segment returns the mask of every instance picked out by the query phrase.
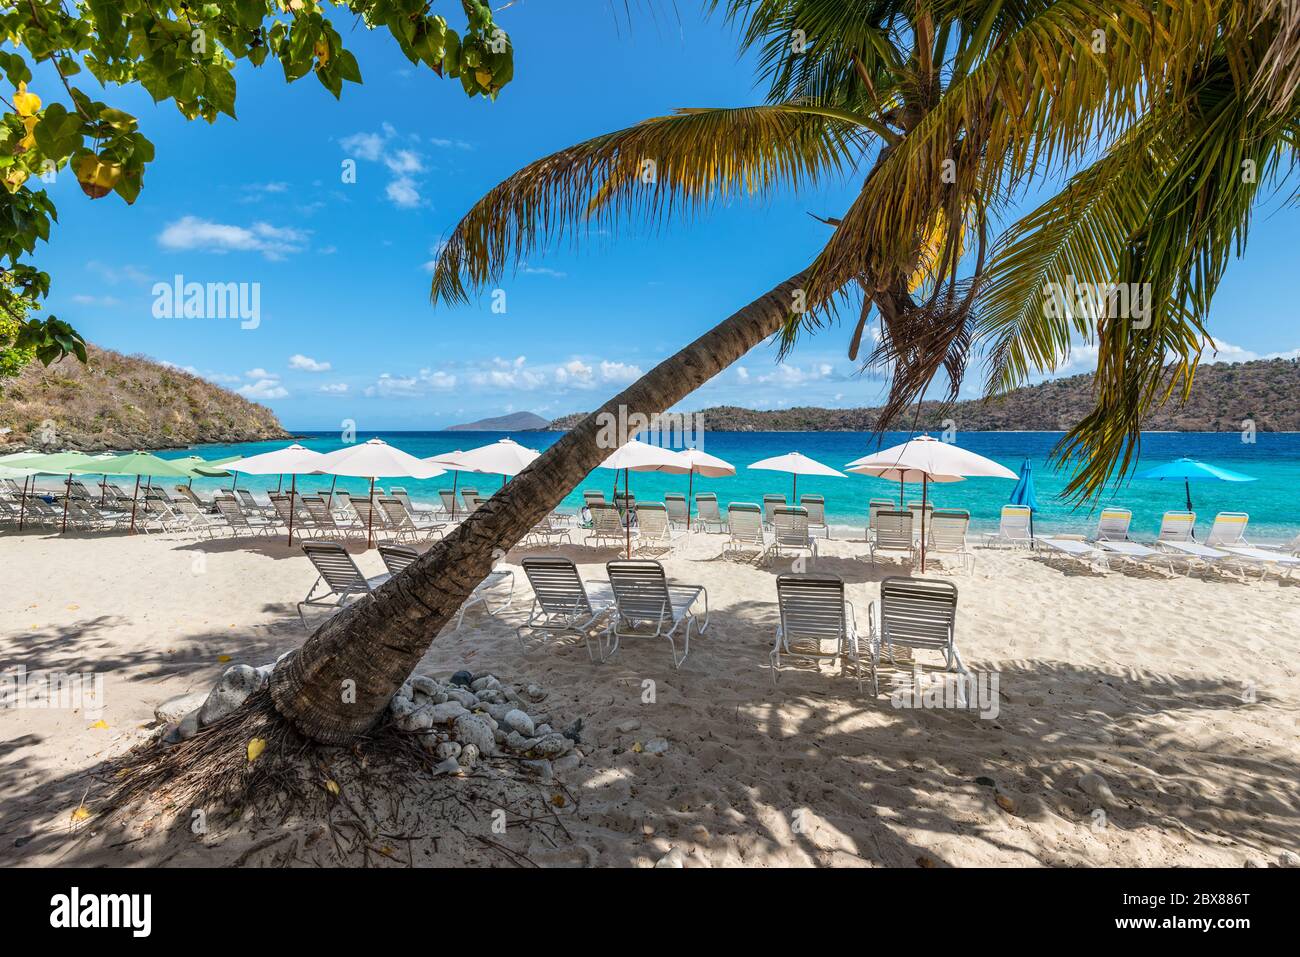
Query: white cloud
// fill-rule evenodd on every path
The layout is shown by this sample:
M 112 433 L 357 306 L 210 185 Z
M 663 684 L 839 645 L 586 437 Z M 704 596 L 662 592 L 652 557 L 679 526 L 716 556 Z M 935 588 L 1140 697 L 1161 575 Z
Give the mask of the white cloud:
M 306 232 L 289 227 L 277 227 L 265 222 L 255 222 L 249 227 L 219 223 L 188 215 L 164 227 L 157 240 L 164 248 L 176 250 L 199 250 L 218 253 L 251 251 L 260 253 L 269 260 L 279 260 L 290 254 L 304 250 L 308 236 Z
M 556 368 L 555 379 L 559 385 L 570 385 L 580 388 L 591 388 L 595 384 L 593 367 L 576 358 Z
M 385 188 L 385 194 L 389 201 L 400 208 L 414 208 L 423 204 L 420 181 L 416 175 L 427 171 L 423 155 L 413 148 L 395 145 L 398 138 L 397 130 L 389 124 L 383 124 L 380 132 L 359 132 L 343 138 L 340 142 L 343 151 L 356 160 L 381 163 L 393 175 Z
M 121 300 L 111 296 L 105 296 L 99 297 L 86 294 L 77 294 L 72 296 L 72 300 L 75 304 L 105 308 L 110 308 L 121 305 Z
M 758 381 L 764 383 L 771 383 L 784 386 L 796 386 L 830 378 L 834 372 L 833 366 L 829 363 L 821 363 L 815 364 L 806 369 L 781 363 L 773 372 L 758 376 Z
M 485 385 L 503 389 L 516 389 L 530 391 L 539 388 L 547 382 L 546 375 L 526 368 L 526 358 L 521 355 L 512 360 L 493 358 L 491 368 L 474 372 L 470 376 L 470 381 L 477 385 Z
M 322 362 L 302 354 L 295 354 L 289 358 L 289 367 L 294 369 L 316 373 L 329 371 L 332 367 L 329 361 Z
M 86 261 L 86 268 L 98 275 L 109 284 L 116 285 L 123 281 L 142 284 L 152 282 L 154 278 L 138 268 L 130 264 L 120 265 L 110 265 L 97 260 Z
M 527 275 L 540 275 L 560 279 L 568 277 L 566 273 L 552 269 L 548 267 L 533 267 L 524 262 L 520 267 L 520 271 Z
M 466 141 L 457 139 L 456 140 L 432 137 L 428 140 L 433 146 L 441 148 L 452 148 L 469 151 L 474 148 L 472 144 Z
M 279 379 L 279 374 L 259 367 L 245 371 L 245 377 L 252 380 L 263 379 Z
M 1252 361 L 1262 359 L 1292 359 L 1300 357 L 1300 349 L 1296 349 L 1260 354 L 1232 344 L 1220 339 L 1211 338 L 1209 345 L 1210 352 L 1206 356 L 1204 360 L 1207 364 L 1222 363 L 1235 363 Z
M 276 381 L 271 379 L 261 379 L 253 383 L 242 386 L 235 391 L 247 398 L 257 401 L 263 401 L 282 398 L 288 395 L 288 391 Z
M 750 376 L 748 369 L 743 366 L 738 366 L 736 369 L 736 377 L 742 382 L 747 382 Z
M 412 208 L 420 205 L 421 197 L 416 182 L 411 178 L 404 175 L 391 181 L 387 186 L 385 192 L 390 201 L 402 208 Z
M 424 368 L 417 375 L 409 376 L 395 376 L 387 372 L 381 374 L 374 385 L 367 387 L 362 393 L 369 397 L 377 396 L 386 397 L 405 397 L 410 398 L 424 396 L 431 392 L 444 392 L 455 388 L 458 381 L 457 376 L 443 371 Z
M 632 382 L 640 378 L 643 373 L 639 366 L 620 362 L 601 361 L 600 368 L 602 381 L 609 383 L 624 384 Z
M 349 387 L 348 383 L 331 383 L 320 386 L 318 391 L 322 393 L 334 395 L 340 395 L 348 393 Z

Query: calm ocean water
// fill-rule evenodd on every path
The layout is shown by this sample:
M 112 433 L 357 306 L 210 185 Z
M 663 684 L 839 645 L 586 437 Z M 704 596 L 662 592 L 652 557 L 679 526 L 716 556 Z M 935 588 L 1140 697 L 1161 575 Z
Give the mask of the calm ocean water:
M 1250 512 L 1252 530 L 1260 540 L 1287 540 L 1300 530 L 1300 433 L 1260 433 L 1251 445 L 1236 433 L 1147 433 L 1142 442 L 1140 468 L 1157 465 L 1184 455 L 1257 477 L 1254 483 L 1193 482 L 1193 501 L 1202 534 L 1218 510 L 1236 510 Z M 752 433 L 706 432 L 702 448 L 738 467 L 736 476 L 720 479 L 695 478 L 694 490 L 715 492 L 723 509 L 731 501 L 760 502 L 763 493 L 791 493 L 790 476 L 745 468 L 750 462 L 796 450 L 835 468 L 878 448 L 869 433 Z M 990 433 L 968 432 L 958 436 L 958 444 L 1017 471 L 1026 458 L 1032 463 L 1040 508 L 1035 527 L 1041 532 L 1091 530 L 1097 521 L 1094 510 L 1076 508 L 1058 497 L 1069 477 L 1053 471 L 1047 460 L 1061 433 L 1018 432 Z M 798 491 L 825 495 L 830 523 L 861 528 L 871 497 L 898 497 L 898 484 L 854 474 L 845 478 L 801 477 Z M 477 447 L 506 435 L 532 448 L 545 449 L 563 433 L 382 432 L 357 434 L 359 442 L 376 436 L 418 457 Z M 972 479 L 931 487 L 931 497 L 939 507 L 967 508 L 977 529 L 992 528 L 1014 485 L 1009 479 Z M 1135 534 L 1154 534 L 1163 511 L 1184 506 L 1182 483 L 1134 480 L 1108 492 L 1099 504 L 1123 505 L 1133 510 Z M 665 491 L 687 492 L 687 477 L 650 473 L 632 473 L 632 493 L 640 498 L 661 499 Z M 431 480 L 392 479 L 390 483 L 405 486 L 416 500 L 436 501 L 438 488 L 451 486 L 451 474 Z M 281 441 L 197 447 L 196 452 L 206 457 L 236 454 L 249 455 L 284 446 Z M 564 507 L 579 509 L 583 488 L 601 488 L 609 497 L 616 477 L 612 471 L 597 469 L 566 498 Z M 339 433 L 307 433 L 301 443 L 323 453 L 342 446 Z M 489 495 L 503 484 L 500 476 L 463 474 L 460 481 Z M 240 476 L 240 486 L 259 491 L 276 488 L 275 476 Z M 299 487 L 328 490 L 330 477 L 304 476 Z M 359 479 L 339 479 L 339 488 L 363 492 L 368 484 Z M 886 433 L 882 447 L 893 446 L 908 439 L 905 433 Z M 195 485 L 209 489 L 229 484 L 231 479 L 196 480 Z M 907 485 L 905 498 L 920 500 L 920 485 Z M 191 452 L 174 451 L 160 454 L 177 457 Z

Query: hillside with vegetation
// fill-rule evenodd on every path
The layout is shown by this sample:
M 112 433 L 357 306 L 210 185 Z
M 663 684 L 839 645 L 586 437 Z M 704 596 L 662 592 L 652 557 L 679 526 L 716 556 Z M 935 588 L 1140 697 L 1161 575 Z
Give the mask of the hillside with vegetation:
M 88 451 L 175 448 L 210 442 L 238 442 L 289 437 L 271 410 L 201 378 L 143 356 L 130 356 L 91 346 L 86 365 L 70 357 L 46 367 L 33 361 L 16 378 L 0 380 L 0 429 L 11 430 L 0 436 L 0 450 L 43 445 Z
M 1276 359 L 1233 364 L 1221 363 L 1199 367 L 1191 395 L 1185 404 L 1175 398 L 1146 419 L 1144 429 L 1156 431 L 1241 431 L 1244 419 L 1253 421 L 1256 431 L 1300 431 L 1300 360 Z M 916 422 L 919 429 L 942 431 L 950 419 L 954 428 L 965 431 L 1062 431 L 1073 427 L 1093 406 L 1093 374 L 1085 374 L 1024 387 L 997 399 L 962 401 L 946 407 L 937 402 L 924 402 Z M 808 406 L 758 412 L 730 405 L 701 409 L 707 429 L 720 431 L 873 431 L 879 414 L 876 408 L 829 409 Z M 552 428 L 560 431 L 574 426 L 584 415 L 575 414 L 553 421 Z M 895 427 L 910 427 L 911 416 L 906 423 L 898 422 Z

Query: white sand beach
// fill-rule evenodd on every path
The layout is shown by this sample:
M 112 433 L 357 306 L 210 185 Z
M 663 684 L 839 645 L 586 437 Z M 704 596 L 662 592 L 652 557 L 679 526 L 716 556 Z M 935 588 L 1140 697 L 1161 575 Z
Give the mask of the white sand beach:
M 790 559 L 755 565 L 720 557 L 722 536 L 692 533 L 663 562 L 671 581 L 707 585 L 712 619 L 678 672 L 662 639 L 628 640 L 609 663 L 594 666 L 580 641 L 521 650 L 513 633 L 532 599 L 515 550 L 505 561 L 519 580 L 513 604 L 496 619 L 472 609 L 462 629 L 437 638 L 420 670 L 445 676 L 460 668 L 546 689 L 545 707 L 557 727 L 581 718 L 584 761 L 561 777 L 570 799 L 557 812 L 569 837 L 559 845 L 524 827 L 495 840 L 536 863 L 649 866 L 676 848 L 686 866 L 1274 865 L 1299 851 L 1300 580 L 1251 583 L 1118 568 L 1106 575 L 1046 565 L 1028 552 L 978 549 L 974 573 L 947 575 L 959 588 L 957 643 L 968 669 L 998 675 L 997 715 L 892 707 L 892 679 L 908 667 L 883 668 L 878 697 L 829 671 L 786 670 L 774 688 L 767 667 L 776 620 L 775 579 Z M 6 668 L 103 674 L 102 725 L 79 710 L 0 709 L 0 865 L 266 864 L 279 847 L 247 854 L 261 836 L 244 828 L 216 828 L 202 838 L 149 823 L 137 831 L 72 819 L 101 762 L 158 732 L 153 709 L 166 698 L 207 689 L 230 661 L 264 665 L 307 639 L 293 607 L 316 578 L 302 551 L 282 541 L 34 534 L 0 536 L 6 584 L 0 595 L 0 662 Z M 894 564 L 869 565 L 863 541 L 834 540 L 813 568 L 843 576 L 860 623 Z M 506 854 L 442 840 L 435 814 L 392 863 L 506 865 Z M 615 552 L 574 546 L 560 548 L 593 580 Z M 353 550 L 368 575 L 383 571 L 377 553 Z M 276 863 L 312 863 L 304 840 L 296 857 Z M 1112 794 L 1078 781 L 1099 774 Z M 662 754 L 643 748 L 655 737 L 668 741 Z M 937 669 L 940 656 L 922 653 L 921 664 Z M 466 782 L 440 778 L 438 788 L 465 787 Z M 546 798 L 556 785 L 533 786 Z

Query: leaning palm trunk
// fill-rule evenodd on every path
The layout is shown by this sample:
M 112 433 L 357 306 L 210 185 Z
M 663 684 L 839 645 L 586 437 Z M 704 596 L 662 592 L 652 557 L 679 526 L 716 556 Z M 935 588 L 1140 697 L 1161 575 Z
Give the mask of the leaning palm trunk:
M 380 589 L 330 618 L 301 649 L 278 666 L 270 679 L 275 708 L 306 737 L 327 744 L 345 743 L 374 726 L 395 692 L 408 677 L 439 632 L 491 570 L 492 566 L 612 451 L 596 442 L 602 413 L 648 416 L 665 411 L 782 327 L 791 314 L 795 291 L 803 287 L 802 272 L 760 297 L 659 365 L 572 429 L 443 540 Z

